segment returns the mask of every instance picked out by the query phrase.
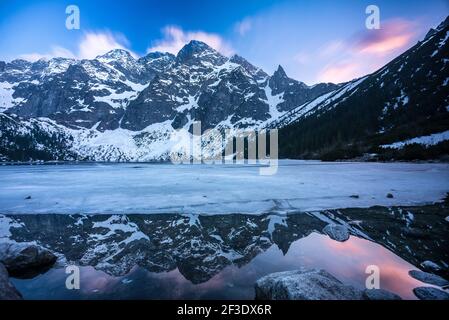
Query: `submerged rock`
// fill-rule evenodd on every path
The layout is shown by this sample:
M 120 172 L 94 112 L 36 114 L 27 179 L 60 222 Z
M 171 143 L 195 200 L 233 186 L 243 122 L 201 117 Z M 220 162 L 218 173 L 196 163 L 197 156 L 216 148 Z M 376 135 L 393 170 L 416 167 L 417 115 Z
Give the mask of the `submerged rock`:
M 322 232 L 326 234 L 332 239 L 338 241 L 343 242 L 349 239 L 350 234 L 348 229 L 344 226 L 342 225 L 328 224 L 323 228 Z
M 306 269 L 290 271 L 270 274 L 258 280 L 255 285 L 256 299 L 265 300 L 358 300 L 362 299 L 362 291 L 351 286 L 345 285 L 325 270 L 317 269 L 308 270 Z
M 432 261 L 428 260 L 426 260 L 420 264 L 423 269 L 433 271 L 437 271 L 441 270 L 441 267 L 439 265 Z
M 8 272 L 5 267 L 1 262 L 0 265 L 0 300 L 18 300 L 22 299 L 22 295 L 20 293 L 9 280 L 9 277 Z
M 393 194 L 389 193 L 385 196 L 388 198 L 394 198 Z
M 367 289 L 363 291 L 363 299 L 368 300 L 401 300 L 403 299 L 399 296 L 393 293 L 383 289 Z
M 432 287 L 418 287 L 413 289 L 414 294 L 420 299 L 423 300 L 449 300 L 449 293 L 446 292 L 442 290 Z
M 24 243 L 7 242 L 7 243 L 0 243 L 0 262 L 2 262 L 11 276 L 22 278 L 31 278 L 49 269 L 56 262 L 57 258 L 54 254 L 47 250 L 34 244 Z
M 412 270 L 408 272 L 410 276 L 422 282 L 439 286 L 441 287 L 449 285 L 449 281 L 437 275 L 430 273 L 425 272 L 418 270 Z

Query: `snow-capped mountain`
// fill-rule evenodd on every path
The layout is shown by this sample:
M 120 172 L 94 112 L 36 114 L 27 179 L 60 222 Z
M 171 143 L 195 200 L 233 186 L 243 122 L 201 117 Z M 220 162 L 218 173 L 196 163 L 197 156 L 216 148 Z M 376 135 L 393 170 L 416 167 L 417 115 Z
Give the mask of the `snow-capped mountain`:
M 449 142 L 447 138 L 449 126 L 449 17 L 435 29 L 431 29 L 424 39 L 379 70 L 369 75 L 349 82 L 313 100 L 291 109 L 269 125 L 273 127 L 282 127 L 279 136 L 281 155 L 288 157 L 335 159 L 352 158 L 368 154 L 376 154 L 379 159 L 430 159 L 449 154 Z
M 31 63 L 23 60 L 15 60 L 9 63 L 0 62 L 0 160 L 70 160 L 135 161 L 167 160 L 172 152 L 185 153 L 185 148 L 180 147 L 180 142 L 190 140 L 192 124 L 201 120 L 202 131 L 209 129 L 248 129 L 279 128 L 279 146 L 281 156 L 298 158 L 343 159 L 375 154 L 382 159 L 398 159 L 434 158 L 449 154 L 449 142 L 445 138 L 449 129 L 449 55 L 448 40 L 449 20 L 445 19 L 436 29 L 431 29 L 424 39 L 379 70 L 367 76 L 338 85 L 323 83 L 309 86 L 288 77 L 281 66 L 271 76 L 238 55 L 227 58 L 201 41 L 192 41 L 183 47 L 176 56 L 168 53 L 153 52 L 137 59 L 125 50 L 114 50 L 92 60 L 75 60 L 59 58 Z M 207 139 L 201 143 L 204 155 L 220 155 L 225 145 L 208 143 Z
M 202 130 L 217 128 L 262 128 L 293 108 L 338 87 L 333 84 L 321 84 L 311 87 L 289 78 L 281 67 L 271 76 L 239 56 L 226 57 L 202 42 L 193 40 L 181 49 L 176 56 L 168 53 L 154 52 L 136 60 L 128 51 L 117 49 L 91 60 L 76 60 L 57 58 L 48 61 L 42 60 L 33 63 L 21 60 L 0 64 L 0 128 L 2 135 L 0 153 L 5 159 L 20 160 L 37 159 L 126 160 L 143 161 L 167 158 L 175 144 L 169 140 L 177 129 L 186 129 L 180 135 L 187 135 L 193 122 L 201 120 Z

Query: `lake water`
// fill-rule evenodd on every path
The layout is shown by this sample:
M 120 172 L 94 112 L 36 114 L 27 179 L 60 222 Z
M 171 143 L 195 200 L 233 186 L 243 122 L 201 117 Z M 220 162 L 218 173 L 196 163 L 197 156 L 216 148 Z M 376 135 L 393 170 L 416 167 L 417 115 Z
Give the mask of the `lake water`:
M 447 263 L 447 252 L 441 251 L 449 242 L 440 224 L 448 214 L 444 206 L 443 212 L 433 209 L 432 220 L 421 222 L 421 211 L 410 212 L 400 209 L 390 209 L 391 206 L 424 205 L 441 200 L 449 190 L 449 164 L 375 163 L 327 163 L 312 161 L 280 161 L 277 173 L 271 176 L 260 175 L 259 166 L 237 165 L 109 164 L 80 164 L 0 166 L 0 241 L 36 242 L 58 254 L 60 258 L 57 266 L 32 279 L 11 279 L 26 299 L 254 299 L 254 284 L 257 279 L 272 272 L 292 270 L 300 267 L 324 269 L 345 283 L 364 289 L 367 265 L 376 265 L 380 269 L 381 288 L 397 293 L 404 299 L 416 299 L 411 289 L 424 285 L 407 274 L 428 256 Z M 350 230 L 351 238 L 343 243 L 332 240 L 321 232 L 327 223 L 343 224 Z M 65 286 L 66 275 L 64 266 L 70 263 L 81 267 L 81 290 L 68 290 Z M 428 238 L 423 240 L 403 235 L 404 228 L 417 228 L 423 225 Z M 354 220 L 347 211 L 329 210 L 340 208 L 360 208 Z M 385 206 L 375 212 L 367 207 Z
M 120 277 L 113 276 L 89 266 L 81 267 L 80 273 L 81 277 L 80 290 L 67 290 L 65 286 L 66 275 L 64 268 L 56 268 L 31 280 L 14 280 L 13 282 L 26 299 L 254 299 L 254 282 L 261 277 L 272 272 L 292 270 L 302 267 L 325 269 L 343 282 L 364 289 L 366 277 L 365 269 L 369 265 L 377 265 L 381 271 L 381 288 L 397 293 L 404 299 L 416 299 L 411 289 L 425 284 L 410 277 L 407 272 L 416 268 L 383 247 L 370 241 L 354 237 L 343 243 L 336 242 L 323 235 L 313 233 L 307 237 L 294 242 L 285 255 L 276 245 L 271 246 L 268 250 L 258 255 L 247 264 L 240 267 L 236 265 L 228 266 L 207 281 L 197 284 L 190 282 L 177 268 L 168 272 L 154 273 L 140 267 L 133 267 L 129 273 Z

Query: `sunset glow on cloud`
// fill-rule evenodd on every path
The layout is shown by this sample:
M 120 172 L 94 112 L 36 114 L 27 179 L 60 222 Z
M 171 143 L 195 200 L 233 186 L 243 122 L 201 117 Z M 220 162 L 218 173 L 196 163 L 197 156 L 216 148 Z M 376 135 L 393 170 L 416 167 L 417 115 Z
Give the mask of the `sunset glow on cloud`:
M 413 45 L 414 41 L 417 41 L 417 35 L 414 28 L 414 24 L 408 21 L 401 19 L 396 19 L 384 22 L 379 30 L 370 30 L 366 29 L 357 33 L 345 41 L 334 41 L 324 46 L 319 54 L 324 59 L 328 56 L 330 60 L 318 74 L 317 81 L 340 83 L 351 80 L 373 72 L 385 65 L 393 58 Z
M 356 62 L 345 62 L 347 63 L 332 64 L 324 68 L 318 76 L 318 80 L 322 82 L 331 82 L 338 83 L 347 81 L 349 79 L 353 79 L 359 76 L 360 65 Z
M 361 35 L 356 45 L 356 50 L 363 53 L 382 55 L 389 53 L 394 50 L 399 50 L 404 48 L 411 43 L 411 41 L 415 36 L 414 28 L 413 24 L 407 21 L 398 19 L 384 23 L 380 30 L 367 30 Z

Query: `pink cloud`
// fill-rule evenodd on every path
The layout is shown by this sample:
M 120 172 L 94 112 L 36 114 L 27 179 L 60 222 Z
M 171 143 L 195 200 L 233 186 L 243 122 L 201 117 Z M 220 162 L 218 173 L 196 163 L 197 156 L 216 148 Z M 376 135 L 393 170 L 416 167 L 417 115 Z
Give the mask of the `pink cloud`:
M 355 78 L 361 75 L 361 69 L 359 63 L 355 62 L 343 62 L 341 63 L 328 65 L 321 71 L 318 77 L 318 82 L 329 82 L 338 83 L 347 81 Z
M 386 64 L 392 59 L 410 46 L 416 38 L 418 34 L 416 24 L 402 19 L 393 19 L 382 23 L 380 30 L 365 30 L 358 33 L 345 41 L 335 41 L 329 43 L 321 49 L 319 55 L 322 59 L 326 59 L 325 67 L 318 73 L 317 81 L 334 82 L 345 82 L 365 75 L 373 72 Z
M 401 19 L 396 19 L 385 22 L 381 25 L 381 29 L 375 30 L 366 30 L 358 34 L 355 38 L 355 44 L 354 48 L 356 52 L 382 56 L 398 50 L 403 49 L 408 45 L 409 45 L 416 35 L 414 23 Z

